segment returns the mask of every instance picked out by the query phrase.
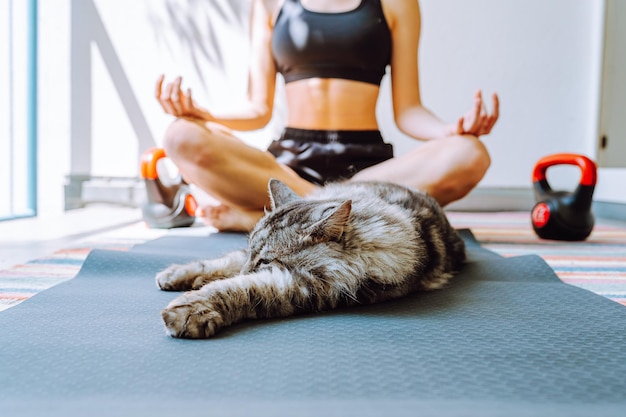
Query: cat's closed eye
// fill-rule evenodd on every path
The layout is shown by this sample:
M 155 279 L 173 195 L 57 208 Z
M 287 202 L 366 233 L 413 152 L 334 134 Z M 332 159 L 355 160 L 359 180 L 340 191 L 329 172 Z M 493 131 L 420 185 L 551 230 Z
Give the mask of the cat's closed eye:
M 266 265 L 270 264 L 272 261 L 272 259 L 268 259 L 262 258 L 257 261 L 257 266 Z

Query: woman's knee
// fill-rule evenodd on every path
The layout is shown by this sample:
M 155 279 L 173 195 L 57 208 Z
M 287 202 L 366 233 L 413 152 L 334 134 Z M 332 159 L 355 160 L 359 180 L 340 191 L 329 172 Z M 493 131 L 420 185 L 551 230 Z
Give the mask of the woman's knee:
M 491 159 L 488 150 L 482 141 L 478 138 L 471 136 L 464 143 L 465 145 L 462 154 L 464 155 L 463 160 L 460 165 L 463 170 L 467 180 L 475 185 L 483 178 L 491 164 Z
M 486 173 L 491 163 L 491 159 L 488 151 L 486 147 L 478 138 L 471 136 L 460 136 L 453 145 L 454 150 L 450 157 L 450 169 L 447 175 L 443 176 L 435 187 L 434 194 L 439 194 L 441 203 L 445 204 L 462 198 L 478 185 Z
M 207 160 L 214 152 L 214 142 L 212 132 L 205 126 L 199 122 L 182 118 L 178 118 L 168 127 L 165 133 L 163 141 L 163 147 L 167 155 L 175 162 L 183 161 L 197 165 L 206 164 Z

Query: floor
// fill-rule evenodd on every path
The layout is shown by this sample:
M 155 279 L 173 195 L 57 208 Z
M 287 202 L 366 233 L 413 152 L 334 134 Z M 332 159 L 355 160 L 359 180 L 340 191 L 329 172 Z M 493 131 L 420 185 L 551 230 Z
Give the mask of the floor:
M 114 235 L 116 231 L 122 230 L 125 235 L 129 235 L 129 230 L 126 226 L 137 225 L 136 230 L 139 239 L 155 238 L 169 232 L 162 230 L 151 230 L 141 226 L 142 218 L 141 209 L 112 205 L 93 205 L 86 208 L 69 211 L 55 217 L 23 219 L 0 222 L 0 270 L 38 258 L 101 236 Z M 489 236 L 479 236 L 483 242 L 490 239 L 494 229 L 502 222 L 510 226 L 514 225 L 519 231 L 520 241 L 511 243 L 525 243 L 520 240 L 527 240 L 535 237 L 526 223 L 521 223 L 519 213 L 510 216 L 500 213 L 486 214 L 480 217 L 462 212 L 452 211 L 448 213 L 453 224 L 457 227 L 465 227 L 477 229 L 484 235 L 486 229 Z M 613 220 L 597 219 L 597 227 L 609 227 L 626 228 L 626 222 Z M 500 248 L 497 242 L 492 242 L 496 249 Z M 523 244 L 518 250 L 526 251 Z M 509 248 L 510 252 L 516 252 L 514 248 Z M 489 228 L 490 220 L 493 227 Z
M 194 227 L 166 230 L 149 228 L 143 223 L 140 209 L 106 205 L 70 211 L 55 218 L 25 219 L 0 223 L 0 311 L 11 307 L 44 290 L 74 277 L 92 249 L 126 250 L 134 245 L 166 235 L 208 235 L 216 230 L 198 223 Z M 470 228 L 483 247 L 505 256 L 536 254 L 541 256 L 564 282 L 579 286 L 626 305 L 626 222 L 611 221 L 598 219 L 590 237 L 585 242 L 561 242 L 538 239 L 531 228 L 529 212 L 477 212 L 449 211 L 448 215 L 453 226 L 460 228 Z
M 134 223 L 141 222 L 141 209 L 107 205 L 94 205 L 87 208 L 68 211 L 58 216 L 45 218 L 31 218 L 0 222 L 0 270 L 44 256 L 48 255 L 58 250 L 69 247 L 86 238 L 111 231 Z

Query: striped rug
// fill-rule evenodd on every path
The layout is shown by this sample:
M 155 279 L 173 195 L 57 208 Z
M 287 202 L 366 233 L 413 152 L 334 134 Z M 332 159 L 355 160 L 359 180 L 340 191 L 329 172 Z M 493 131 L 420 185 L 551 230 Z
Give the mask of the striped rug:
M 94 249 L 119 250 L 127 250 L 134 245 L 146 241 L 139 239 L 115 239 L 104 238 L 82 242 L 73 247 L 57 251 L 48 256 L 32 260 L 23 264 L 19 264 L 4 270 L 0 270 L 0 311 L 10 308 L 46 289 L 75 277 L 89 253 Z
M 539 239 L 531 228 L 529 214 L 524 212 L 500 212 L 492 213 L 448 212 L 451 223 L 458 228 L 470 228 L 481 244 L 485 247 L 504 256 L 514 256 L 526 254 L 538 254 L 553 268 L 560 279 L 567 283 L 581 287 L 611 299 L 626 306 L 626 225 L 598 221 L 591 236 L 585 242 L 560 242 Z M 126 250 L 134 245 L 157 237 L 165 232 L 150 230 L 141 222 L 116 231 L 115 235 L 97 236 L 86 240 L 72 247 L 58 251 L 46 257 L 41 258 L 0 271 L 0 311 L 15 305 L 50 287 L 75 277 L 91 249 Z
M 454 226 L 460 228 L 470 228 L 476 237 L 484 247 L 504 256 L 515 256 L 529 254 L 536 254 L 542 257 L 553 269 L 558 277 L 566 283 L 581 287 L 626 305 L 626 224 L 598 220 L 589 238 L 581 242 L 566 242 L 540 239 L 533 231 L 529 213 L 523 212 L 474 213 L 460 212 L 449 212 L 449 218 Z

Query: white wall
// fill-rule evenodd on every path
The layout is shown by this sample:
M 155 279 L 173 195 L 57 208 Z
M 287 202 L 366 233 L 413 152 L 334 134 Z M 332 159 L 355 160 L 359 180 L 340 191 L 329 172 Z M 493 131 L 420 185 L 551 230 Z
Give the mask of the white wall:
M 182 0 L 51 0 L 40 3 L 40 152 L 41 210 L 49 212 L 62 210 L 62 179 L 74 167 L 74 174 L 90 167 L 92 175 L 137 176 L 139 153 L 149 145 L 160 144 L 162 133 L 171 119 L 162 113 L 153 96 L 154 82 L 158 74 L 183 75 L 185 85 L 193 88 L 196 99 L 209 105 L 233 105 L 245 92 L 247 57 L 247 0 L 186 1 Z M 595 158 L 599 96 L 603 0 L 422 0 L 421 82 L 425 104 L 444 119 L 452 120 L 470 108 L 474 91 L 480 87 L 487 95 L 496 90 L 501 96 L 501 118 L 492 135 L 484 139 L 492 154 L 493 164 L 481 187 L 529 187 L 532 168 L 537 159 L 544 155 L 558 152 L 580 152 Z M 399 135 L 392 123 L 386 79 L 379 112 L 383 131 L 401 153 L 416 143 Z M 273 124 L 259 133 L 246 135 L 246 139 L 263 147 L 280 129 L 283 118 L 280 99 Z M 73 62 L 71 52 L 71 4 L 75 11 L 74 30 L 80 37 Z M 610 189 L 602 191 L 602 199 L 615 200 L 614 192 Z M 70 145 L 73 139 L 76 149 L 83 149 L 72 155 Z M 222 15 L 236 25 L 224 25 Z M 71 96 L 76 104 L 72 120 Z M 90 58 L 91 66 L 80 65 Z
M 493 157 L 492 167 L 483 181 L 482 186 L 528 187 L 533 164 L 543 155 L 559 152 L 580 152 L 593 157 L 598 87 L 596 60 L 600 58 L 598 33 L 597 2 L 590 0 L 492 0 L 452 1 L 423 0 L 422 4 L 423 30 L 421 55 L 424 103 L 446 120 L 453 120 L 469 108 L 474 91 L 480 87 L 487 95 L 496 90 L 501 97 L 501 118 L 492 134 L 484 139 Z

